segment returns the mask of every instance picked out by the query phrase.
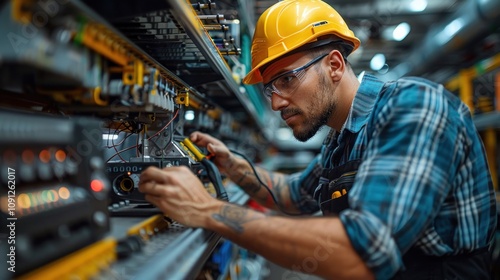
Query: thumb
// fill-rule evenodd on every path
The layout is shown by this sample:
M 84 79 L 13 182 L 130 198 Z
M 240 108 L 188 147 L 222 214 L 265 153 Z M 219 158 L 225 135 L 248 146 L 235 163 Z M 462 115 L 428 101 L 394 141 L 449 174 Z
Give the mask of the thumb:
M 207 145 L 207 149 L 209 152 L 210 153 L 214 155 L 218 154 L 217 153 L 217 150 L 215 146 L 216 145 L 211 144 L 213 143 L 208 143 Z

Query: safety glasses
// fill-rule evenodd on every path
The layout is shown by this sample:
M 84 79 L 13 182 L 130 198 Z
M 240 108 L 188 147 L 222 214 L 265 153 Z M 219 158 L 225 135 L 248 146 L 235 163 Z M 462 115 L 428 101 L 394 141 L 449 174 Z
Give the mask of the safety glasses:
M 264 85 L 264 94 L 267 99 L 271 100 L 273 92 L 282 97 L 290 97 L 293 93 L 299 86 L 304 78 L 306 70 L 308 69 L 323 58 L 329 54 L 323 54 L 313 59 L 306 64 L 302 66 L 292 70 L 283 73 L 279 75 L 272 80 L 268 83 Z

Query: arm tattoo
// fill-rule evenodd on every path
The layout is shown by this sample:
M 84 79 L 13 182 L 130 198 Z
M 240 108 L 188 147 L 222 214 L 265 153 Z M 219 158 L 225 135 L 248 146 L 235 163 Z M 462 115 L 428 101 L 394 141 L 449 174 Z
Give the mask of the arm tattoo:
M 242 184 L 245 178 L 249 177 L 255 174 L 251 173 L 253 172 L 246 171 L 243 175 L 243 176 L 239 178 L 239 180 L 235 183 L 244 189 L 246 191 L 253 194 L 257 193 L 260 189 L 261 187 L 259 182 L 257 185 L 251 182 L 245 183 L 247 184 Z
M 251 215 L 251 211 L 245 208 L 228 204 L 230 205 L 223 205 L 219 214 L 213 214 L 212 217 L 216 220 L 224 224 L 235 231 L 235 232 L 240 234 L 244 232 L 243 224 L 255 220 L 259 219 L 264 217 L 257 215 Z

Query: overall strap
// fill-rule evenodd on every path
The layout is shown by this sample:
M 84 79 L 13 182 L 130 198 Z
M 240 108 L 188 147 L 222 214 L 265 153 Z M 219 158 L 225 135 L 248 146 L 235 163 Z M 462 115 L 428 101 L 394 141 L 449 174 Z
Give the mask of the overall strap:
M 348 200 L 348 194 L 353 185 L 356 174 L 361 161 L 359 158 L 350 161 L 352 151 L 356 141 L 356 134 L 348 133 L 346 141 L 339 146 L 340 152 L 332 156 L 332 165 L 338 162 L 343 162 L 345 163 L 332 168 L 327 168 L 323 169 L 318 188 L 316 190 L 314 196 L 318 203 L 324 215 L 330 215 L 337 214 L 349 207 Z

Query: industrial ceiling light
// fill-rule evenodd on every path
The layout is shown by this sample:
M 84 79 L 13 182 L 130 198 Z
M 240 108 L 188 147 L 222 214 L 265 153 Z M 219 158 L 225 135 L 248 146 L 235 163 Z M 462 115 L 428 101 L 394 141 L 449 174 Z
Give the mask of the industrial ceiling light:
M 427 0 L 412 0 L 409 4 L 409 9 L 412 11 L 417 12 L 421 12 L 425 10 L 427 6 Z
M 396 26 L 397 27 L 393 30 L 392 35 L 393 39 L 397 41 L 402 41 L 409 33 L 411 29 L 410 25 L 408 23 L 404 22 L 403 22 Z
M 370 62 L 370 66 L 372 70 L 377 71 L 381 70 L 384 66 L 386 62 L 386 58 L 384 54 L 379 53 L 374 55 Z
M 455 35 L 457 33 L 464 27 L 464 21 L 462 18 L 458 18 L 453 20 L 453 21 L 446 25 L 446 27 L 438 33 L 435 37 L 438 43 L 442 45 L 446 43 L 452 39 Z

